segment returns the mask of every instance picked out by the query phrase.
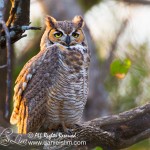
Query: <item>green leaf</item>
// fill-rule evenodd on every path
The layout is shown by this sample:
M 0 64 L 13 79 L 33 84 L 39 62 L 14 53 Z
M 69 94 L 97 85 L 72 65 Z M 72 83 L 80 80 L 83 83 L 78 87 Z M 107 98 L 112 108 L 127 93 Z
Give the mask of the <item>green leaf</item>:
M 98 146 L 99 147 L 96 147 L 92 150 L 104 150 L 102 148 Z
M 113 76 L 115 76 L 120 79 L 124 78 L 131 66 L 131 62 L 130 59 L 126 59 L 122 60 L 118 59 L 116 59 L 111 63 L 110 67 L 110 71 Z

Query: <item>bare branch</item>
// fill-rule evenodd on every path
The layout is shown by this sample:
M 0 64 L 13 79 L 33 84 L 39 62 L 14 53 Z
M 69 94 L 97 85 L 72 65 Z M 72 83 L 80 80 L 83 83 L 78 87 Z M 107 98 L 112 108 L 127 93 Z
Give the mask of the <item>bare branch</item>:
M 7 64 L 3 65 L 2 66 L 1 64 L 0 69 L 2 69 L 7 67 Z
M 108 150 L 108 149 L 115 150 L 125 148 L 130 146 L 140 141 L 145 139 L 150 138 L 150 103 L 147 104 L 133 109 L 129 111 L 124 112 L 117 115 L 108 116 L 100 118 L 95 119 L 75 126 L 72 130 L 72 135 L 76 135 L 73 137 L 69 136 L 63 137 L 58 137 L 54 136 L 49 139 L 49 141 L 58 141 L 60 142 L 57 146 L 51 145 L 47 146 L 45 145 L 45 149 L 76 149 L 78 148 L 74 145 L 64 145 L 60 143 L 62 142 L 60 141 L 86 141 L 86 147 L 88 149 L 90 149 L 96 146 L 101 146 L 103 149 Z M 29 138 L 29 134 L 27 135 L 22 135 L 22 138 L 27 140 L 28 141 L 44 141 L 48 140 L 43 136 L 39 139 L 36 135 L 37 135 L 37 133 L 33 133 L 33 139 Z M 7 135 L 6 137 L 14 140 L 18 135 L 18 134 L 13 133 L 9 136 Z M 15 148 L 19 149 L 20 146 L 16 144 L 11 144 L 6 148 L 9 149 L 16 147 Z M 34 146 L 29 145 L 27 141 L 25 148 L 28 149 L 32 149 L 33 147 Z M 82 149 L 85 148 L 85 145 L 83 145 L 77 146 Z M 4 132 L 4 128 L 0 128 L 0 133 Z M 58 135 L 62 132 L 54 132 L 53 133 L 53 134 Z M 48 133 L 46 134 L 51 135 L 52 133 Z M 38 147 L 39 148 L 37 144 L 36 147 Z
M 30 20 L 29 16 L 30 10 L 29 12 L 30 6 L 30 1 L 28 0 L 13 0 L 12 3 L 12 7 L 10 11 L 10 15 L 8 21 L 7 20 L 7 25 L 9 29 L 11 41 L 11 44 L 15 43 L 17 41 L 26 36 L 27 35 L 21 35 L 27 30 L 40 30 L 41 28 L 42 27 L 37 27 L 27 26 L 30 24 L 29 20 Z M 0 42 L 0 47 L 4 48 L 6 45 L 6 40 L 5 33 L 2 29 L 1 31 Z
M 22 32 L 28 30 L 41 30 L 41 27 L 37 27 L 27 26 L 14 26 L 10 28 L 10 32 L 11 30 L 15 31 L 18 31 Z
M 25 37 L 25 35 L 21 35 L 27 30 L 40 30 L 41 28 L 42 27 L 38 27 L 26 26 L 13 26 L 15 27 L 10 27 L 9 31 L 10 30 L 11 45 L 12 44 L 24 37 Z M 0 46 L 4 48 L 6 45 L 6 38 L 4 33 L 2 31 L 2 36 L 0 38 Z
M 9 106 L 11 98 L 11 84 L 12 86 L 11 81 L 11 56 L 12 50 L 11 43 L 10 34 L 8 29 L 4 21 L 2 20 L 0 20 L 0 25 L 1 23 L 4 30 L 6 37 L 7 54 L 7 90 L 6 95 L 5 110 L 5 117 L 7 118 L 9 115 Z
M 140 107 L 135 108 L 129 111 L 124 112 L 118 115 L 115 115 L 101 118 L 95 119 L 91 121 L 87 122 L 82 125 L 87 126 L 95 127 L 93 128 L 96 129 L 103 133 L 107 132 L 108 133 L 107 136 L 102 137 L 104 136 L 99 137 L 99 140 L 95 141 L 95 138 L 98 136 L 97 131 L 93 132 L 94 133 L 84 135 L 86 138 L 91 137 L 91 139 L 92 140 L 88 141 L 90 147 L 91 146 L 104 145 L 105 148 L 118 149 L 128 147 L 136 143 L 137 142 L 150 137 L 150 111 L 150 103 Z M 82 133 L 85 128 L 83 126 L 82 131 Z M 107 139 L 107 141 L 103 141 L 103 139 Z M 80 137 L 80 139 L 82 135 L 79 135 Z M 82 138 L 85 139 L 83 136 Z

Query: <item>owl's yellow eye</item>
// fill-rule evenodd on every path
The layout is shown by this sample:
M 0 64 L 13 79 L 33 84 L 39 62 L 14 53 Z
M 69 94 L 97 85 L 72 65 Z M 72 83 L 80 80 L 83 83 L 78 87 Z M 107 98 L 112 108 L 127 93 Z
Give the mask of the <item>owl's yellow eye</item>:
M 63 37 L 61 36 L 64 35 L 60 32 L 58 32 L 53 35 L 57 38 Z
M 72 36 L 75 38 L 79 37 L 79 34 L 75 32 L 71 34 L 73 35 Z

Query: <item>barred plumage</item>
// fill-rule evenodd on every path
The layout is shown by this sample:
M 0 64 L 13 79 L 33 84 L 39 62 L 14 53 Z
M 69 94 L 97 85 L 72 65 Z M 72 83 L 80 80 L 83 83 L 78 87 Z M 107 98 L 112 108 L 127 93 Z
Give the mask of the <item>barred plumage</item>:
M 49 15 L 46 19 L 46 23 L 47 27 L 41 41 L 41 51 L 26 64 L 22 70 L 16 81 L 16 84 L 14 90 L 14 109 L 11 118 L 10 122 L 13 124 L 17 124 L 19 133 L 25 133 L 38 131 L 42 127 L 50 129 L 48 130 L 57 129 L 61 125 L 66 132 L 68 127 L 69 129 L 75 124 L 80 121 L 87 98 L 88 90 L 88 70 L 90 59 L 89 52 L 82 29 L 83 25 L 83 20 L 81 16 L 77 16 L 71 21 L 57 21 Z M 61 37 L 56 37 L 61 35 Z

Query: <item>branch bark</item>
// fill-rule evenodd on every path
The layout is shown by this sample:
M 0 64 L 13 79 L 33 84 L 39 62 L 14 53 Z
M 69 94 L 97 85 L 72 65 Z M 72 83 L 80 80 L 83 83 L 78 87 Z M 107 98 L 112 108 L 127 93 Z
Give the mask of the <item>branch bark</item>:
M 9 106 L 11 98 L 11 94 L 12 82 L 12 76 L 11 65 L 11 61 L 12 55 L 11 57 L 12 51 L 10 36 L 9 31 L 4 21 L 2 20 L 0 20 L 0 24 L 2 24 L 2 26 L 5 32 L 6 38 L 7 54 L 7 84 L 6 95 L 5 110 L 5 118 L 8 118 L 9 114 Z
M 115 150 L 128 147 L 136 143 L 145 139 L 150 138 L 150 103 L 147 104 L 130 110 L 119 114 L 117 115 L 113 115 L 95 119 L 84 123 L 74 127 L 72 130 L 72 135 L 76 135 L 73 137 L 70 136 L 66 137 L 61 137 L 57 136 L 53 137 L 48 141 L 59 141 L 61 144 L 57 145 L 58 146 L 50 145 L 44 145 L 45 150 L 46 149 L 77 149 L 77 148 L 77 146 L 73 145 L 62 145 L 62 143 L 60 142 L 65 141 L 86 141 L 86 145 L 80 145 L 78 148 L 86 149 L 90 149 L 97 146 L 101 146 L 104 150 Z M 27 135 L 19 135 L 22 138 L 27 140 L 28 141 L 43 141 L 47 140 L 44 136 L 44 132 L 42 137 L 37 136 L 37 133 L 31 134 L 31 133 Z M 0 139 L 1 139 L 3 135 L 3 139 L 6 138 L 10 140 L 14 140 L 18 137 L 18 134 L 14 133 L 6 132 L 5 136 L 4 133 L 4 128 L 1 127 L 0 130 Z M 11 141 L 7 147 L 7 149 L 11 149 L 12 147 L 19 150 L 20 146 L 19 145 Z M 21 147 L 22 149 L 26 148 L 27 149 L 32 149 L 33 147 L 27 142 L 25 147 Z M 53 132 L 53 134 L 58 135 L 60 135 L 60 132 Z M 48 135 L 52 135 L 52 133 L 47 133 Z M 32 135 L 32 139 L 31 140 L 31 135 Z M 40 147 L 36 145 L 38 148 Z
M 9 114 L 9 108 L 11 97 L 11 90 L 12 86 L 11 82 L 12 80 L 11 69 L 12 65 L 11 67 L 12 50 L 10 36 L 8 28 L 6 25 L 6 22 L 5 24 L 3 13 L 4 15 L 6 4 L 7 4 L 6 2 L 8 1 L 5 1 L 5 4 L 3 1 L 4 5 L 0 8 L 4 8 L 1 10 L 0 11 L 1 16 L 0 19 L 0 24 L 2 27 L 2 32 L 4 32 L 6 41 L 7 53 L 7 81 L 6 85 L 7 83 L 6 94 L 5 109 L 5 118 L 8 118 Z

